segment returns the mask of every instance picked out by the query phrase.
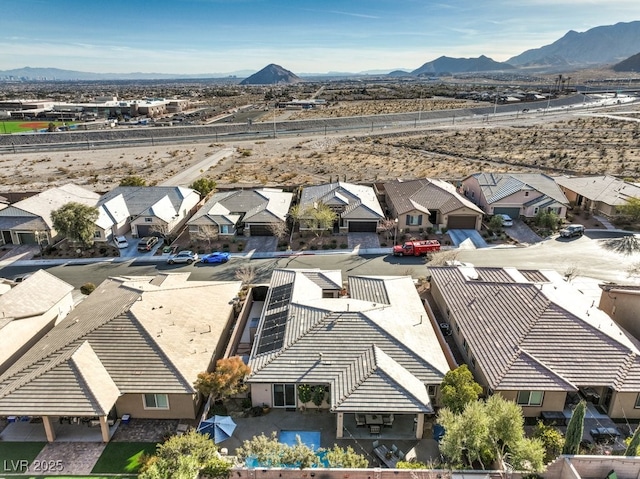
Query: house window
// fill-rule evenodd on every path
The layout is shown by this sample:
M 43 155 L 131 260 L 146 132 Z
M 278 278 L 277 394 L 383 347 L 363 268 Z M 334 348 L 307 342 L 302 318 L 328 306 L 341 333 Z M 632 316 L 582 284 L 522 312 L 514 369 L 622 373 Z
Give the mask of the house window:
M 429 396 L 432 400 L 435 399 L 437 392 L 437 385 L 427 385 L 427 391 Z
M 529 196 L 529 192 L 527 191 L 526 190 L 524 196 L 527 197 Z
M 296 407 L 296 392 L 294 384 L 273 384 L 273 407 Z
M 167 394 L 144 394 L 143 397 L 144 409 L 169 409 L 168 396 Z
M 517 398 L 517 404 L 525 406 L 540 406 L 542 405 L 544 393 L 541 391 L 519 391 Z
M 475 196 L 475 192 L 473 191 L 471 191 L 471 198 L 474 198 Z
M 417 226 L 422 225 L 422 215 L 406 215 L 406 225 L 409 226 Z
M 537 208 L 536 206 L 534 209 L 534 214 L 538 214 L 539 210 L 538 206 Z
M 476 361 L 474 357 L 471 357 L 471 361 L 470 361 L 473 369 L 477 368 L 476 367 Z
M 149 217 L 145 217 L 145 222 L 151 223 L 152 221 L 153 223 L 153 218 Z
M 99 239 L 101 238 L 101 232 L 99 230 L 95 230 L 97 231 L 94 231 L 94 238 Z
M 640 394 L 638 394 L 638 397 L 637 395 L 635 403 L 634 407 L 637 409 L 640 408 Z
M 219 230 L 220 228 L 220 234 L 229 234 L 230 232 L 230 226 L 228 225 L 220 225 Z

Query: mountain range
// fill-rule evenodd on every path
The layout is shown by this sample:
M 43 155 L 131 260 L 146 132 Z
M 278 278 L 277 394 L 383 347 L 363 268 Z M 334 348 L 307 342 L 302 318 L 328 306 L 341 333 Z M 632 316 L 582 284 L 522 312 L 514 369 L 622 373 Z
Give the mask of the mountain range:
M 443 56 L 428 62 L 413 71 L 393 70 L 389 76 L 427 76 L 448 73 L 513 70 L 515 68 L 545 69 L 549 71 L 561 71 L 568 68 L 580 68 L 616 64 L 627 58 L 640 52 L 640 20 L 626 23 L 596 27 L 583 32 L 569 31 L 563 37 L 548 45 L 526 51 L 511 58 L 506 62 L 497 62 L 483 55 L 476 58 L 454 58 Z M 155 73 L 96 73 L 65 70 L 54 68 L 24 68 L 0 71 L 0 79 L 73 81 L 74 80 L 151 80 L 223 78 L 232 81 L 236 78 L 245 78 L 241 84 L 259 84 L 292 83 L 302 81 L 300 77 L 278 65 L 271 64 L 256 73 L 245 70 L 228 73 L 194 74 L 186 75 Z M 388 73 L 379 69 L 367 72 L 355 73 L 309 73 L 303 75 L 311 77 L 329 77 L 363 75 L 382 74 Z

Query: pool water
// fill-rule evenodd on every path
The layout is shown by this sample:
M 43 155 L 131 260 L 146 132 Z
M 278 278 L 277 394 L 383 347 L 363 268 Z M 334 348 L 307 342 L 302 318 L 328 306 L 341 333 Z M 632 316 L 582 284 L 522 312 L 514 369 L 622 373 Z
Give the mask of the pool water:
M 299 436 L 302 443 L 304 444 L 314 451 L 320 448 L 320 443 L 321 435 L 320 431 L 297 431 L 281 430 L 279 437 L 279 442 L 292 446 L 296 445 L 297 441 L 296 437 Z

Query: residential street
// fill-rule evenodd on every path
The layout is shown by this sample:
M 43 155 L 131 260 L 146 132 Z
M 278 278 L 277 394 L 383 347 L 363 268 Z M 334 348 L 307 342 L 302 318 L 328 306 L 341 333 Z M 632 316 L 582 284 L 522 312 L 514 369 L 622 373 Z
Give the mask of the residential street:
M 65 265 L 45 267 L 49 272 L 77 287 L 87 282 L 99 283 L 109 276 L 124 275 L 149 275 L 159 271 L 190 271 L 192 280 L 235 280 L 235 271 L 238 266 L 249 263 L 256 268 L 256 282 L 268 282 L 273 268 L 308 268 L 341 269 L 344 276 L 360 274 L 389 275 L 404 275 L 409 274 L 415 278 L 427 275 L 424 258 L 394 257 L 390 255 L 362 256 L 342 253 L 327 255 L 322 254 L 304 255 L 267 259 L 249 259 L 237 257 L 223 265 L 176 265 L 170 266 L 163 262 L 154 263 L 135 261 L 120 263 L 105 262 L 83 265 Z M 608 251 L 602 247 L 599 239 L 611 237 L 617 233 L 602 231 L 569 240 L 554 238 L 529 247 L 489 248 L 474 250 L 460 250 L 458 259 L 479 266 L 503 267 L 508 266 L 533 269 L 554 269 L 563 274 L 570 268 L 579 275 L 614 282 L 637 282 L 640 278 L 628 278 L 627 268 L 640 260 L 640 255 L 626 256 Z M 0 276 L 12 278 L 41 268 L 35 265 L 9 266 L 0 269 Z

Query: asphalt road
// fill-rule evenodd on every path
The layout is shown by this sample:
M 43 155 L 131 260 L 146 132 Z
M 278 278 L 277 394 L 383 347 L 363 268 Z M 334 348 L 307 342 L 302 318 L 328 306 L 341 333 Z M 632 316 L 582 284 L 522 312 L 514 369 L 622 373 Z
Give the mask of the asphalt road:
M 107 262 L 84 265 L 62 265 L 45 267 L 49 272 L 78 288 L 86 282 L 98 284 L 109 276 L 128 275 L 152 275 L 159 271 L 190 271 L 192 280 L 235 280 L 235 271 L 240 265 L 248 264 L 256 268 L 256 282 L 268 282 L 274 268 L 307 268 L 340 269 L 345 280 L 348 275 L 410 275 L 416 278 L 428 274 L 423 258 L 404 257 L 397 258 L 390 255 L 362 256 L 347 254 L 328 255 L 307 255 L 267 259 L 249 259 L 237 257 L 222 265 L 172 265 L 135 261 L 120 263 Z M 579 275 L 606 281 L 630 283 L 635 279 L 628 277 L 627 268 L 640 260 L 640 254 L 626 256 L 608 251 L 602 245 L 600 239 L 615 236 L 615 234 L 603 231 L 579 238 L 566 239 L 551 239 L 530 247 L 492 248 L 477 250 L 459 250 L 458 259 L 478 266 L 497 267 L 511 266 L 523 269 L 553 269 L 563 274 L 571 268 Z M 11 278 L 39 269 L 39 265 L 7 266 L 0 270 L 0 276 Z

